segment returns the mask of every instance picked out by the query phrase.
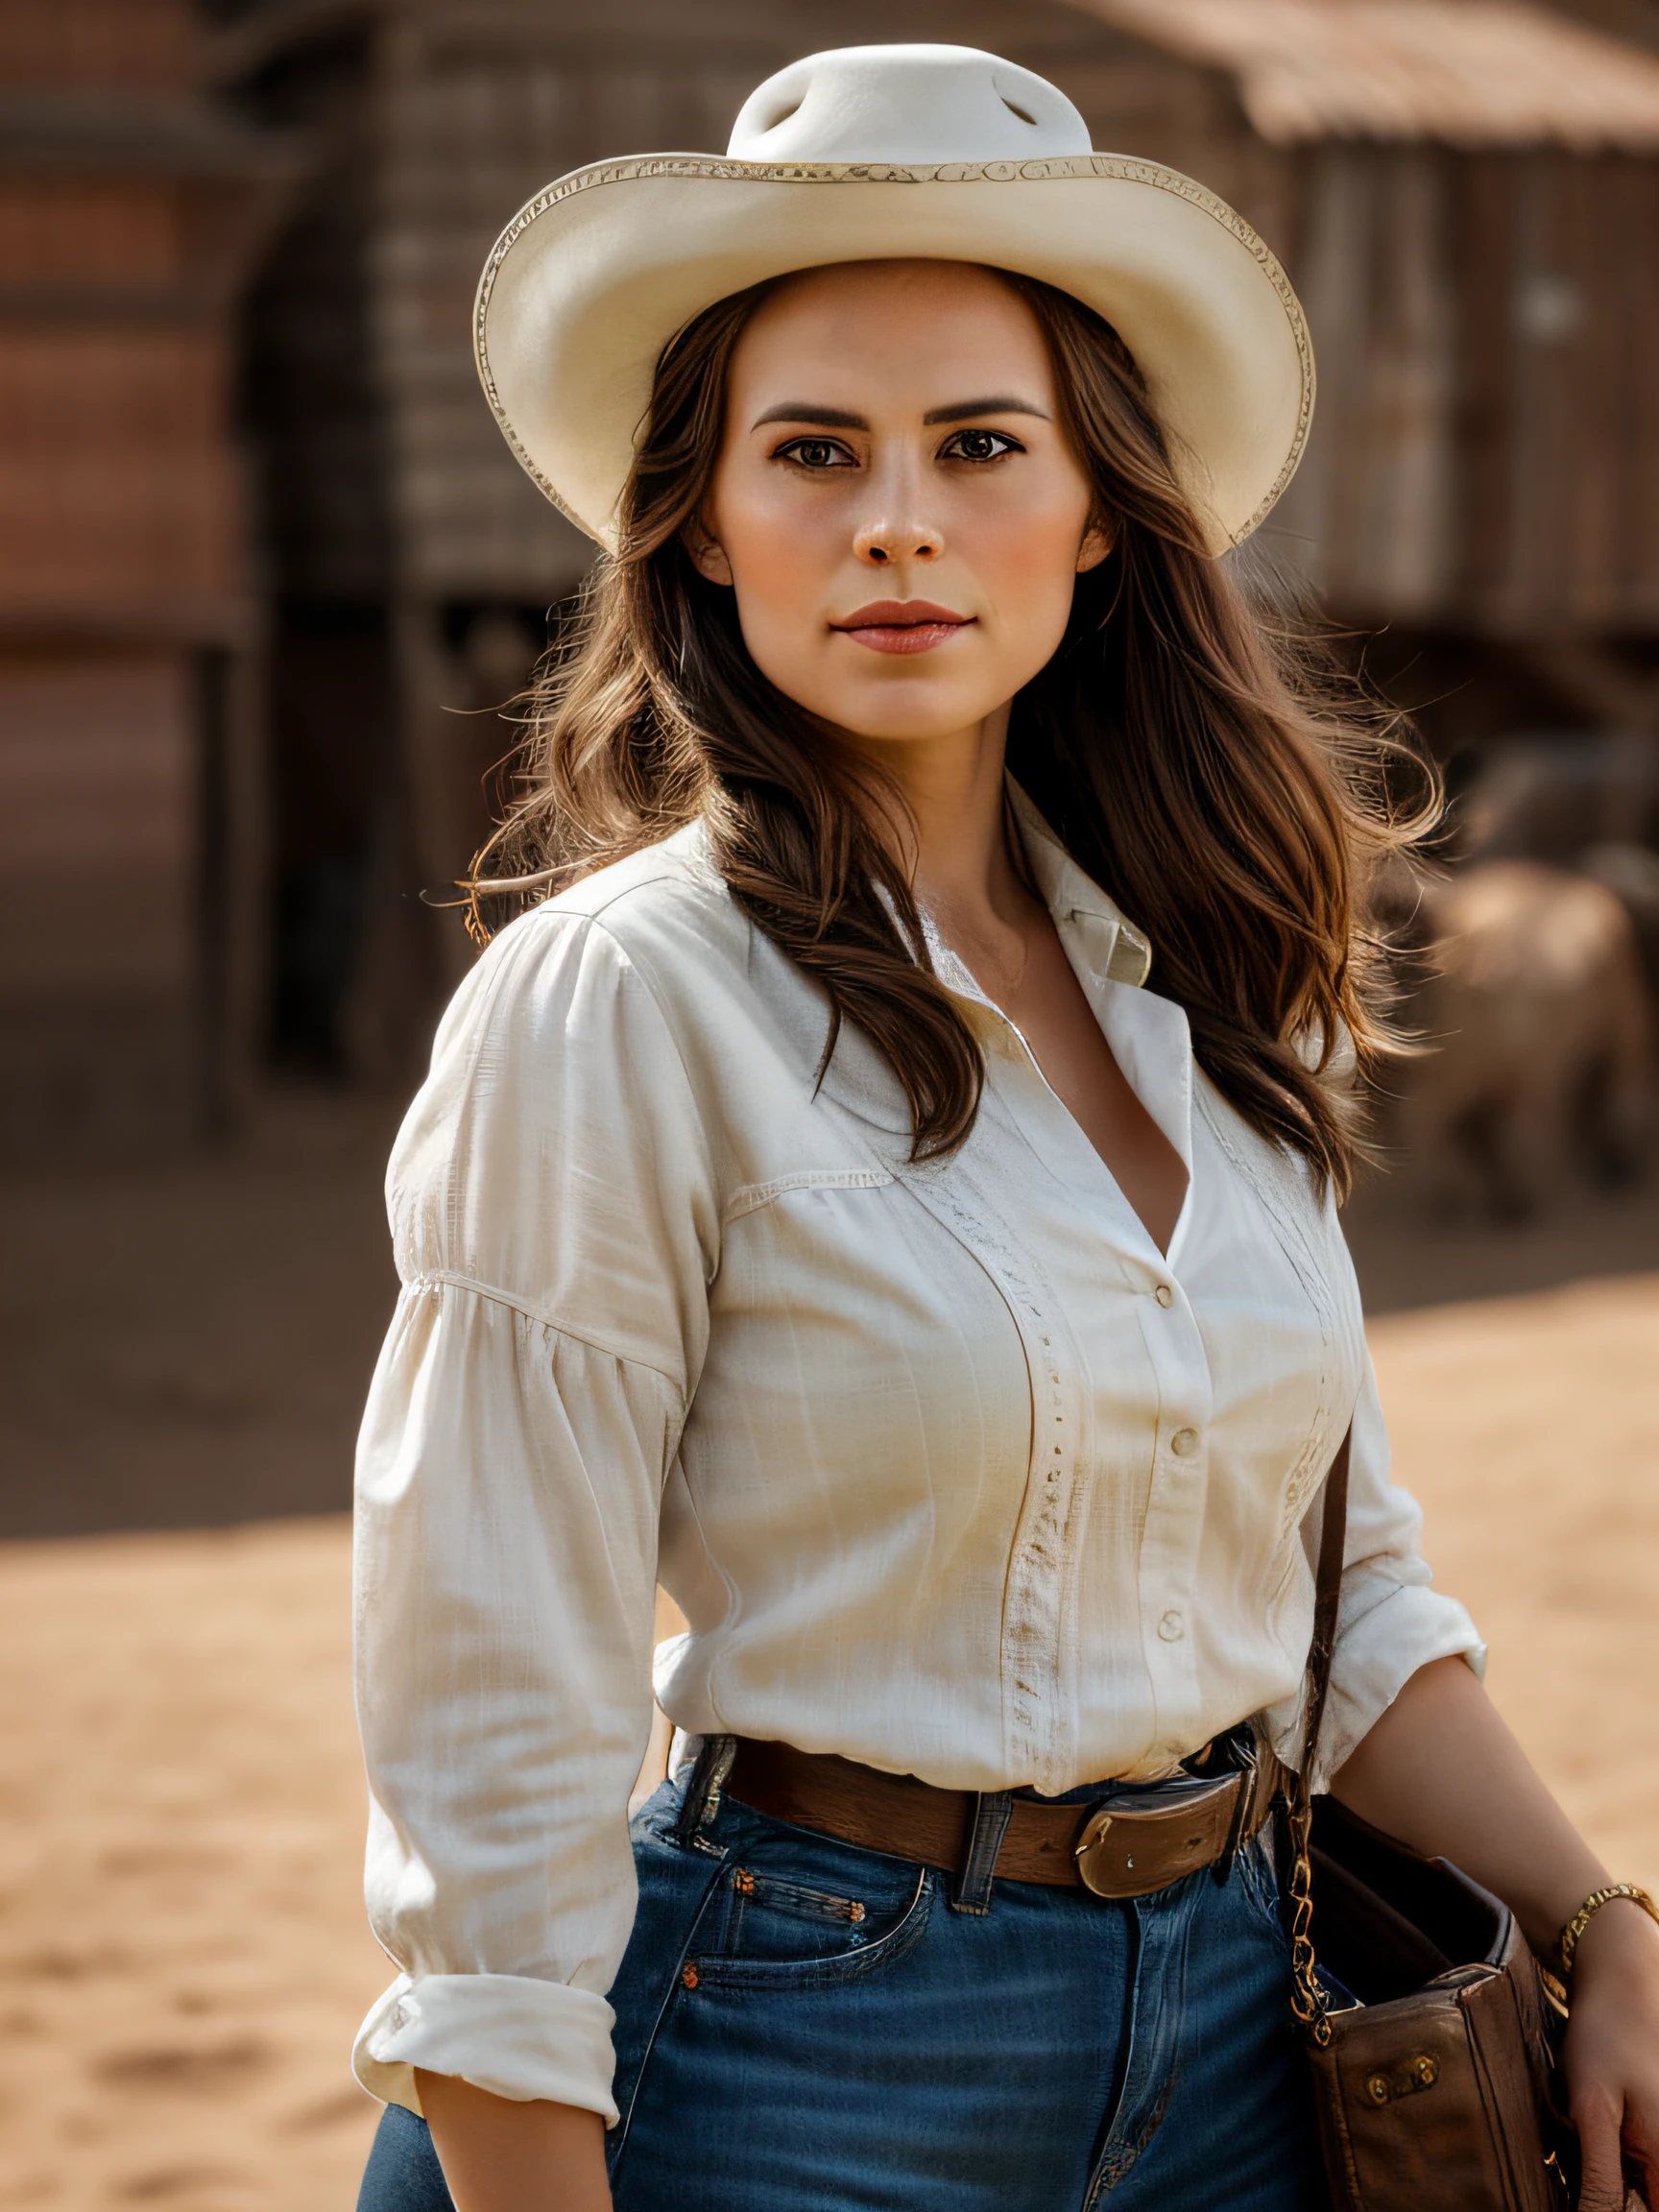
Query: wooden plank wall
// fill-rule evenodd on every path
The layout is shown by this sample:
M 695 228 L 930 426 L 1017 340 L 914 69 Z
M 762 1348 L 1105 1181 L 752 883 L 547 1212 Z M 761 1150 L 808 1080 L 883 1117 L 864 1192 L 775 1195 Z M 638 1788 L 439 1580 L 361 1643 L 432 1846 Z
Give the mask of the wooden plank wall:
M 1306 156 L 1297 168 L 1298 218 L 1286 256 L 1310 319 L 1320 375 L 1314 430 L 1302 468 L 1269 527 L 1273 542 L 1308 573 L 1326 600 L 1344 611 L 1383 610 L 1394 619 L 1431 619 L 1444 603 L 1452 559 L 1452 453 L 1455 311 L 1445 240 L 1446 157 L 1436 150 L 1332 146 Z
M 92 1148 L 103 1154 L 148 1150 L 186 1139 L 199 1128 L 203 1109 L 198 947 L 198 735 L 193 657 L 180 651 L 30 652 L 0 651 L 0 889 L 8 923 L 0 937 L 0 1152 Z
M 1649 634 L 1659 625 L 1659 379 L 1651 373 L 1659 332 L 1659 162 L 1642 158 L 1331 145 L 1307 152 L 1297 165 L 1297 213 L 1287 259 L 1310 316 L 1320 366 L 1319 410 L 1308 458 L 1273 527 L 1340 613 L 1358 621 L 1430 624 L 1527 640 L 1540 636 Z
M 245 415 L 258 471 L 262 546 L 271 589 L 283 597 L 384 602 L 392 589 L 383 430 L 384 392 L 371 324 L 370 236 L 381 203 L 377 125 L 367 37 L 355 30 L 282 60 L 249 94 L 249 107 L 261 124 L 302 132 L 312 151 L 313 170 L 257 275 L 244 316 Z
M 189 12 L 176 0 L 23 0 L 0 10 L 0 84 L 50 85 L 60 89 L 122 87 L 128 94 L 175 90 L 193 80 L 197 39 Z
M 194 94 L 198 25 L 189 0 L 0 0 L 0 84 L 30 120 L 0 175 L 0 899 L 11 921 L 0 960 L 0 1146 L 155 1148 L 199 1133 L 228 1080 L 246 1079 L 254 977 L 250 911 L 252 727 L 238 711 L 252 634 L 243 466 L 231 439 L 229 292 L 266 185 Z
M 1575 158 L 1562 154 L 1537 154 L 1480 164 L 1497 174 L 1472 178 L 1460 237 L 1464 358 L 1469 367 L 1463 427 L 1472 464 L 1458 502 L 1469 522 L 1459 593 L 1476 616 L 1505 632 L 1647 632 L 1659 622 L 1659 382 L 1653 368 L 1659 338 L 1659 163 L 1627 157 Z
M 233 624 L 244 548 L 241 477 L 223 434 L 227 365 L 224 334 L 211 328 L 37 326 L 9 329 L 0 342 L 0 625 L 81 632 L 155 627 L 172 636 L 222 632 Z
M 180 316 L 174 304 L 192 263 L 191 194 L 169 177 L 58 177 L 11 173 L 0 178 L 0 628 L 49 623 L 73 632 L 159 622 L 174 634 L 204 626 L 218 633 L 234 620 L 243 580 L 241 489 L 225 435 L 228 399 L 226 332 L 199 316 Z M 0 27 L 30 10 L 0 9 Z

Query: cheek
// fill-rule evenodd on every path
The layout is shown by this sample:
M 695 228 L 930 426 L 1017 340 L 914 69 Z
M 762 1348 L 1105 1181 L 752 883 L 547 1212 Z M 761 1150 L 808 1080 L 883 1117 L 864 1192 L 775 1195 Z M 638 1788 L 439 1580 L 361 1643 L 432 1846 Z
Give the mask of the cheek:
M 833 563 L 840 537 L 808 503 L 788 495 L 792 487 L 768 481 L 729 481 L 718 487 L 709 517 L 731 565 L 740 620 L 751 640 L 757 634 L 786 635 L 791 629 L 816 630 L 824 573 Z
M 1075 582 L 1078 554 L 1087 523 L 1087 505 L 1076 497 L 1058 493 L 1011 506 L 1007 511 L 981 518 L 975 531 L 974 565 L 995 600 L 1009 609 L 1022 608 L 1033 613 L 1056 603 L 1069 609 Z

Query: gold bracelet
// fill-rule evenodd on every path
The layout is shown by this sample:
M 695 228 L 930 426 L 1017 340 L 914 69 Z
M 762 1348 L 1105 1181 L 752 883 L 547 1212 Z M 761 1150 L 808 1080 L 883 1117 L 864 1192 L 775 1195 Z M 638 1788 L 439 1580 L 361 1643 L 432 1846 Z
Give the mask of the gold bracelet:
M 1638 1905 L 1659 1924 L 1659 1908 L 1647 1890 L 1636 1884 L 1622 1882 L 1594 1890 L 1563 1928 L 1558 1941 L 1564 1972 L 1571 1975 L 1575 1948 L 1591 1920 L 1604 1905 L 1623 1898 Z

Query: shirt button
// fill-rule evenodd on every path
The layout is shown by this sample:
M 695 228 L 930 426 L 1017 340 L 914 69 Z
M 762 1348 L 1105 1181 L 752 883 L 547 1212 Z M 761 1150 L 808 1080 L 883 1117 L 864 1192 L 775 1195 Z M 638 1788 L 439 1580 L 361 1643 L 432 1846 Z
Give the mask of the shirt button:
M 1179 1610 L 1169 1609 L 1163 1614 L 1158 1623 L 1158 1633 L 1162 1641 L 1171 1643 L 1181 1639 L 1184 1633 L 1184 1622 Z
M 1190 1427 L 1177 1430 L 1171 1438 L 1171 1449 L 1179 1456 L 1189 1456 L 1196 1451 L 1199 1441 L 1197 1431 Z
M 1173 1302 L 1173 1289 L 1168 1284 L 1160 1283 L 1156 1287 L 1154 1293 L 1156 1301 L 1162 1308 L 1169 1308 Z

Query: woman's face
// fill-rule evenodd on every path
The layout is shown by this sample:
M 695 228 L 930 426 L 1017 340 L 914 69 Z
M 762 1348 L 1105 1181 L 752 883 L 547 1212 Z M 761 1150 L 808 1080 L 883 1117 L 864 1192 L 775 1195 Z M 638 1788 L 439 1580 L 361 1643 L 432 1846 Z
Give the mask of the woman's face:
M 839 265 L 791 278 L 758 308 L 733 349 L 723 446 L 691 551 L 704 576 L 733 589 L 743 637 L 756 664 L 777 687 L 820 719 L 869 740 L 928 740 L 980 727 L 1052 658 L 1067 625 L 1076 573 L 1104 558 L 1108 542 L 1091 524 L 1091 490 L 1060 429 L 1051 367 L 1039 328 L 1024 301 L 992 275 L 967 264 L 896 261 Z

